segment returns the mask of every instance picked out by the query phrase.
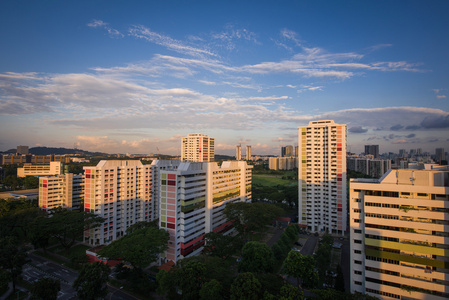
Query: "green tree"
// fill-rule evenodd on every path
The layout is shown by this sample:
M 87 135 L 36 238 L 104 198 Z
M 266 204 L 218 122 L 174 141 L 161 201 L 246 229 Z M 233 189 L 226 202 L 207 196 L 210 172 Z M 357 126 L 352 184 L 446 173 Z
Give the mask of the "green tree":
M 280 294 L 281 297 L 278 299 L 283 300 L 300 300 L 304 299 L 304 296 L 302 291 L 296 287 L 293 287 L 295 286 L 288 284 L 284 284 L 286 285 L 282 286 Z
M 274 265 L 274 258 L 272 250 L 264 243 L 253 241 L 245 244 L 242 250 L 242 259 L 239 263 L 239 272 L 252 272 L 256 273 L 261 272 L 272 272 Z
M 221 258 L 226 259 L 235 253 L 237 249 L 241 248 L 241 241 L 235 237 L 229 235 L 225 235 L 213 232 L 211 232 L 204 235 L 205 240 L 204 253 L 212 256 L 216 256 Z
M 206 266 L 202 263 L 195 261 L 188 261 L 185 263 L 181 260 L 178 264 L 175 277 L 177 285 L 182 292 L 182 299 L 190 299 L 195 300 L 199 298 L 200 290 L 202 286 L 206 279 L 205 276 Z
M 230 290 L 231 296 L 231 300 L 255 300 L 260 299 L 261 295 L 261 284 L 253 274 L 249 272 L 244 273 L 240 273 L 235 279 L 232 285 Z
M 337 267 L 337 275 L 335 281 L 335 287 L 334 285 L 335 290 L 342 292 L 345 292 L 345 286 L 344 277 L 340 264 L 338 264 Z
M 51 230 L 52 236 L 57 239 L 67 252 L 75 243 L 77 238 L 82 237 L 84 231 L 93 228 L 100 226 L 103 223 L 104 219 L 94 214 L 80 211 L 69 210 L 61 208 L 54 210 L 52 216 L 48 220 L 47 225 Z
M 175 277 L 175 273 L 173 272 L 168 272 L 164 270 L 160 270 L 156 275 L 157 289 L 157 293 L 164 296 L 167 295 L 169 300 L 170 299 L 174 299 L 177 294 L 175 288 L 176 290 Z
M 42 277 L 44 278 L 41 278 L 33 284 L 33 286 L 31 290 L 32 295 L 31 299 L 54 300 L 58 299 L 57 298 L 58 293 L 61 289 L 60 285 L 60 281 L 58 280 L 46 277 Z
M 200 297 L 200 299 L 205 300 L 211 300 L 209 299 L 219 300 L 223 299 L 222 294 L 222 292 L 223 288 L 220 282 L 215 279 L 212 279 L 212 280 L 205 283 L 202 286 L 199 293 Z
M 299 279 L 302 278 L 304 285 L 315 286 L 318 274 L 314 271 L 315 261 L 313 257 L 309 255 L 303 255 L 297 251 L 290 251 L 283 265 L 283 272 L 288 275 L 297 278 L 299 287 Z
M 73 286 L 77 293 L 79 299 L 91 300 L 104 298 L 108 293 L 107 283 L 110 272 L 109 268 L 106 264 L 99 262 L 94 262 L 94 263 L 85 265 L 76 279 L 73 284 Z
M 132 225 L 126 229 L 126 233 L 128 234 L 131 233 L 136 230 L 145 228 L 150 227 L 159 228 L 158 225 L 158 219 L 150 222 L 143 221 L 139 222 L 138 222 Z
M 271 222 L 277 217 L 283 214 L 285 212 L 282 209 L 273 204 L 257 202 L 255 203 L 238 202 L 234 203 L 227 204 L 224 210 L 224 214 L 226 215 L 227 219 L 234 222 L 234 227 L 241 233 L 243 238 L 247 238 L 249 232 L 263 228 Z
M 39 187 L 39 181 L 38 177 L 32 176 L 26 176 L 23 181 L 24 187 L 27 189 L 35 189 Z
M 330 265 L 331 261 L 331 253 L 332 249 L 331 242 L 332 244 L 332 239 L 333 238 L 328 235 L 324 235 L 320 244 L 315 254 L 316 268 L 317 268 L 320 281 L 321 284 L 325 282 L 326 282 L 326 277 L 326 275 L 329 270 Z M 328 283 L 330 284 L 330 282 L 327 282 Z
M 2 295 L 7 291 L 9 282 L 10 282 L 10 273 L 5 270 L 1 268 L 0 269 L 0 295 Z
M 135 268 L 142 268 L 147 266 L 156 260 L 158 254 L 166 250 L 169 237 L 169 232 L 151 226 L 135 230 L 132 232 L 119 239 L 114 241 L 99 251 L 97 254 L 108 259 L 122 259 L 130 263 Z
M 279 261 L 283 259 L 284 252 L 280 245 L 276 241 L 276 243 L 272 245 L 272 251 L 275 258 L 275 259 Z
M 18 278 L 22 272 L 22 268 L 26 261 L 26 250 L 20 245 L 15 237 L 6 237 L 1 239 L 0 240 L 0 267 L 8 272 L 13 284 L 13 290 L 16 291 L 16 283 Z

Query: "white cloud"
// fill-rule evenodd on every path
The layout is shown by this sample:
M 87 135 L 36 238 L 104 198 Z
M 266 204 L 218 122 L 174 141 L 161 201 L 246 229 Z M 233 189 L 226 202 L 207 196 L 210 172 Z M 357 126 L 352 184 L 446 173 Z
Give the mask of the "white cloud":
M 439 99 L 444 99 L 448 96 L 444 95 L 437 95 L 436 98 Z
M 211 36 L 212 40 L 217 40 L 220 42 L 219 44 L 215 43 L 215 46 L 219 47 L 223 47 L 229 50 L 233 50 L 237 48 L 236 40 L 244 40 L 249 41 L 255 44 L 259 44 L 256 37 L 257 35 L 253 32 L 249 31 L 249 30 L 244 28 L 240 28 L 236 29 L 233 25 L 227 25 L 225 30 L 218 33 L 212 33 Z
M 186 54 L 194 56 L 216 56 L 216 54 L 206 49 L 196 48 L 197 47 L 187 45 L 183 42 L 179 40 L 176 40 L 168 36 L 152 31 L 148 28 L 142 25 L 138 25 L 133 27 L 129 29 L 129 34 L 134 37 L 143 39 L 148 41 L 165 47 L 171 50 L 175 51 L 179 53 Z
M 109 26 L 109 24 L 101 20 L 94 20 L 87 24 L 88 27 L 97 28 L 103 28 L 108 32 L 109 36 L 116 38 L 125 36 L 122 33 L 115 29 Z

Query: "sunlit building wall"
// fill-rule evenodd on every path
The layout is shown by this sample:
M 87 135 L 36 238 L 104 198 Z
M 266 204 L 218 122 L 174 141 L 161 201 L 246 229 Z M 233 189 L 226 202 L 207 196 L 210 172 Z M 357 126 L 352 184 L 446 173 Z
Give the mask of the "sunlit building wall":
M 238 161 L 242 159 L 242 150 L 240 145 L 237 145 L 236 148 L 236 160 L 238 160 Z
M 183 258 L 197 255 L 202 251 L 204 243 L 204 234 L 211 232 L 216 232 L 228 235 L 233 229 L 232 224 L 224 217 L 223 210 L 226 204 L 238 201 L 249 201 L 251 197 L 251 190 L 252 166 L 247 165 L 245 161 L 224 161 L 221 166 L 213 162 L 205 163 L 183 162 L 176 166 L 164 168 L 159 171 L 159 181 L 157 182 L 159 190 L 159 225 L 170 233 L 170 238 L 167 251 L 161 259 L 161 263 L 168 261 L 176 261 Z
M 64 167 L 62 163 L 56 161 L 52 161 L 48 164 L 31 164 L 27 163 L 22 167 L 21 168 L 17 168 L 17 177 L 36 176 L 44 176 L 59 175 L 63 174 L 64 170 Z
M 427 170 L 404 170 L 391 170 L 380 179 L 350 179 L 350 239 L 351 293 L 359 292 L 386 299 L 449 299 L 449 171 Z
M 152 174 L 151 165 L 143 165 L 141 161 L 135 160 L 103 160 L 93 167 L 85 167 L 84 211 L 94 213 L 106 219 L 101 226 L 85 232 L 84 241 L 92 245 L 99 245 L 109 243 L 124 235 L 127 228 L 136 223 L 142 221 L 153 221 L 153 210 L 151 193 L 152 191 Z
M 200 162 L 209 162 L 214 161 L 214 138 L 210 138 L 206 135 L 198 133 L 194 134 L 188 134 L 187 137 L 182 138 L 181 149 L 181 161 Z
M 45 211 L 49 211 L 58 207 L 79 210 L 84 194 L 83 174 L 76 175 L 71 173 L 67 174 L 54 176 L 44 176 L 39 178 L 39 207 Z
M 311 121 L 308 126 L 303 127 L 299 127 L 298 155 L 299 203 L 298 219 L 300 224 L 306 225 L 311 231 L 327 231 L 331 233 L 338 233 L 343 234 L 346 229 L 346 197 L 347 193 L 346 188 L 346 124 L 337 124 L 331 120 L 321 120 L 319 121 Z

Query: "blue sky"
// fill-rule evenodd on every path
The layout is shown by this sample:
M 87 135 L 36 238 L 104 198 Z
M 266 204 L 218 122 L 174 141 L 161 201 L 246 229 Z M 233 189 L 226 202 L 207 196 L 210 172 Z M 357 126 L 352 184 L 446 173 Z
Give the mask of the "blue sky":
M 281 145 L 297 144 L 297 127 L 307 125 L 310 120 L 329 119 L 348 125 L 348 149 L 359 154 L 365 144 L 379 144 L 381 152 L 419 148 L 433 153 L 436 147 L 449 148 L 449 1 L 19 1 L 5 0 L 0 3 L 0 151 L 14 148 L 18 145 L 62 147 L 76 147 L 86 150 L 114 153 L 155 153 L 180 154 L 180 137 L 192 133 L 204 133 L 216 139 L 216 153 L 234 155 L 236 144 L 251 145 L 253 154 L 279 154 Z

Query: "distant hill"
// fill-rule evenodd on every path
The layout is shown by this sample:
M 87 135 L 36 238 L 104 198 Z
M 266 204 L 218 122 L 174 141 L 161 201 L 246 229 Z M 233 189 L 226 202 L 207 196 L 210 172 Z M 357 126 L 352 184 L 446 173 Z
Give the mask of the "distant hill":
M 215 153 L 214 158 L 216 161 L 219 160 L 235 160 L 235 156 L 231 156 L 218 154 L 216 154 Z
M 53 154 L 58 155 L 72 154 L 89 155 L 109 155 L 104 153 L 98 152 L 91 152 L 78 149 L 65 148 L 47 147 L 32 147 L 34 148 L 29 148 L 29 152 L 30 154 L 39 155 L 49 155 Z M 4 152 L 5 153 L 9 153 L 14 154 L 16 153 L 16 149 L 11 149 Z

